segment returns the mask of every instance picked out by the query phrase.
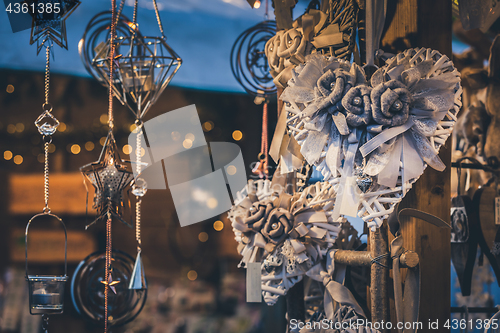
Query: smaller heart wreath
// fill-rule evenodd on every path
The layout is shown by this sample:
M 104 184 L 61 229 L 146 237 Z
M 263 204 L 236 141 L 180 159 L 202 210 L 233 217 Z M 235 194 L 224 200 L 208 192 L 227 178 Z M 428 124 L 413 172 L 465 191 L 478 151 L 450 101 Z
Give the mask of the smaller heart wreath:
M 306 273 L 323 258 L 334 244 L 341 229 L 340 223 L 333 221 L 331 217 L 332 200 L 335 196 L 334 190 L 331 184 L 327 182 L 319 182 L 306 188 L 301 192 L 290 195 L 272 190 L 270 180 L 250 181 L 243 190 L 237 193 L 235 204 L 229 212 L 228 217 L 232 222 L 233 231 L 238 245 L 238 252 L 243 256 L 239 267 L 255 262 L 261 262 L 262 293 L 267 304 L 272 305 L 294 285 L 301 280 Z
M 438 156 L 439 150 L 451 133 L 461 106 L 461 95 L 460 74 L 448 57 L 434 50 L 422 48 L 409 49 L 386 61 L 385 65 L 377 70 L 368 81 L 362 68 L 343 60 L 316 54 L 307 57 L 305 63 L 296 67 L 281 98 L 285 103 L 287 129 L 300 146 L 300 152 L 306 161 L 322 173 L 325 181 L 331 183 L 336 194 L 335 203 L 331 216 L 334 221 L 341 221 L 342 216 L 357 216 L 362 218 L 372 230 L 380 226 L 420 176 L 428 165 L 437 170 L 443 171 L 445 166 Z M 281 171 L 293 169 L 293 165 L 281 167 Z M 283 139 L 276 136 L 272 141 Z

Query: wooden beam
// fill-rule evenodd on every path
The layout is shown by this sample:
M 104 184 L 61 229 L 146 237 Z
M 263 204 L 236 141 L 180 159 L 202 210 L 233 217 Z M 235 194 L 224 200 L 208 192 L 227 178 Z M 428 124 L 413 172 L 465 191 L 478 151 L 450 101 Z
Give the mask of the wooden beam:
M 446 229 L 441 229 L 413 218 L 403 221 L 402 232 L 405 248 L 416 252 L 420 259 L 421 283 L 420 321 L 424 323 L 422 332 L 435 332 L 426 327 L 429 320 L 444 323 L 450 316 L 450 231 Z M 387 30 L 382 42 L 384 51 L 396 53 L 410 47 L 427 47 L 435 49 L 451 58 L 451 28 L 452 24 L 451 9 L 451 0 L 406 0 L 404 1 L 389 1 L 386 25 Z M 441 148 L 440 157 L 447 166 L 445 172 L 438 172 L 428 167 L 404 199 L 400 207 L 412 207 L 436 215 L 449 223 L 451 201 L 450 196 L 451 142 Z M 449 331 L 440 325 L 439 332 Z
M 334 256 L 335 263 L 352 266 L 371 266 L 373 258 L 369 252 L 365 251 L 338 250 L 337 250 Z M 402 254 L 400 258 L 400 267 L 409 268 L 413 268 L 417 266 L 419 262 L 418 254 L 412 251 L 409 251 Z

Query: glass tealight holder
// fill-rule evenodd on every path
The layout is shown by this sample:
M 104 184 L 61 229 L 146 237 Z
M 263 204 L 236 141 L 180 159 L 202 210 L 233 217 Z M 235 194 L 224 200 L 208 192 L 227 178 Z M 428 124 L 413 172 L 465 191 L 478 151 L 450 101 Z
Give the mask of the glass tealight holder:
M 65 284 L 67 280 L 67 276 L 30 275 L 28 275 L 29 295 L 30 313 L 35 315 L 40 314 L 62 314 L 63 312 Z
M 43 213 L 34 216 L 27 224 L 25 235 L 25 253 L 26 277 L 29 287 L 29 301 L 30 313 L 33 315 L 43 315 L 62 314 L 64 306 L 64 294 L 65 284 L 68 278 L 67 275 L 67 233 L 66 228 L 62 220 L 55 215 L 48 213 Z M 32 275 L 28 274 L 28 230 L 31 223 L 38 217 L 46 217 L 48 216 L 56 219 L 62 224 L 65 235 L 65 270 L 64 275 Z

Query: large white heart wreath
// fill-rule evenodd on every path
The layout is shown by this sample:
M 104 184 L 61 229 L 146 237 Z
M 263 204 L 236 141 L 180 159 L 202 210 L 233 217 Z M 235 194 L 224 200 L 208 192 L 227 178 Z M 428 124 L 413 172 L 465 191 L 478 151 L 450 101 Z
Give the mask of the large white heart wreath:
M 421 48 L 407 50 L 388 60 L 385 65 L 377 70 L 368 83 L 362 68 L 349 62 L 317 54 L 308 57 L 305 63 L 296 67 L 286 89 L 280 97 L 285 103 L 287 129 L 301 147 L 300 151 L 306 161 L 322 173 L 324 180 L 332 184 L 337 194 L 332 215 L 334 221 L 343 216 L 359 216 L 373 229 L 380 226 L 423 172 L 427 165 L 442 171 L 445 167 L 437 153 L 452 131 L 461 103 L 460 75 L 449 58 L 434 50 Z M 294 169 L 292 164 L 281 169 Z

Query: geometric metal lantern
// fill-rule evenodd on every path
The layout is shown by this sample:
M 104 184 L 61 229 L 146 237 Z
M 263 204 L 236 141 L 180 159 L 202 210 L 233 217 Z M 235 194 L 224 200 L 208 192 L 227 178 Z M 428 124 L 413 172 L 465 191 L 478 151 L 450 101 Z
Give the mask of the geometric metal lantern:
M 156 37 L 146 37 L 142 36 L 135 25 L 134 33 L 130 36 L 116 37 L 116 52 L 119 56 L 114 60 L 117 66 L 111 87 L 117 99 L 131 110 L 137 119 L 141 119 L 162 93 L 180 67 L 182 60 L 167 43 L 164 36 Z M 92 63 L 92 67 L 108 86 L 110 77 L 109 68 L 109 39 L 104 45 L 100 44 L 100 49 Z
M 67 273 L 67 234 L 65 225 L 61 219 L 57 216 L 47 212 L 45 212 L 34 216 L 28 222 L 25 233 L 25 261 L 26 277 L 29 287 L 29 301 L 30 313 L 33 315 L 41 315 L 62 314 L 64 305 L 64 296 L 65 284 L 68 278 Z M 36 219 L 41 218 L 42 217 L 50 217 L 56 219 L 62 224 L 65 235 L 65 268 L 64 275 L 28 275 L 28 230 L 31 223 Z

